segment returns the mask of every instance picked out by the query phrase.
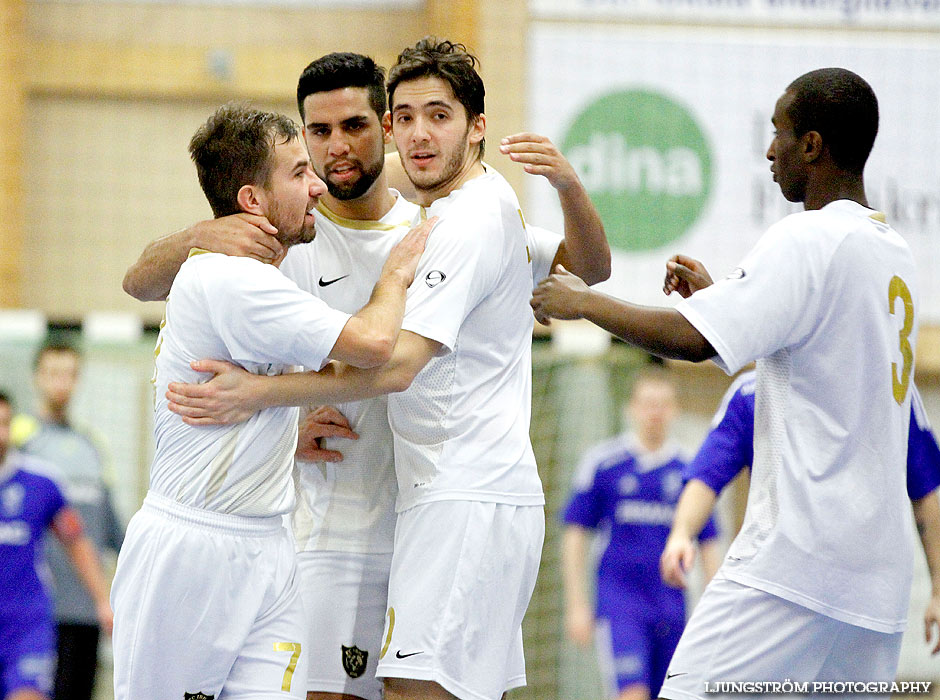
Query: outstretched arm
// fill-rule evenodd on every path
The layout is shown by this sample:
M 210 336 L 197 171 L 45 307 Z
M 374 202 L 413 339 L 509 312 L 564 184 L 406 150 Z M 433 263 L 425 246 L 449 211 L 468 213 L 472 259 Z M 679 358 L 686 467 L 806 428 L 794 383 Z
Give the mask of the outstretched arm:
M 936 642 L 931 652 L 933 654 L 940 652 L 940 507 L 937 492 L 933 491 L 922 498 L 912 501 L 917 530 L 924 550 L 931 582 L 931 595 L 924 614 L 925 638 L 929 645 L 934 640 L 934 628 L 937 628 Z
M 213 380 L 200 384 L 170 383 L 166 394 L 170 410 L 182 416 L 189 425 L 217 425 L 243 422 L 258 411 L 275 406 L 300 406 L 351 401 L 406 390 L 420 370 L 439 352 L 442 344 L 404 330 L 400 335 L 391 359 L 386 365 L 371 369 L 361 369 L 340 363 L 332 363 L 319 372 L 296 373 L 270 377 L 250 374 L 239 367 L 221 361 L 205 360 L 192 363 L 193 370 L 215 374 Z
M 579 646 L 586 647 L 590 645 L 593 638 L 594 624 L 594 617 L 587 592 L 587 554 L 590 536 L 589 530 L 576 525 L 567 525 L 563 531 L 561 549 L 562 574 L 565 598 L 565 627 L 569 638 Z
M 176 275 L 192 247 L 235 256 L 251 257 L 264 262 L 272 262 L 282 257 L 285 251 L 275 237 L 278 230 L 263 217 L 250 214 L 242 213 L 235 215 L 199 222 L 187 228 L 157 239 L 148 244 L 137 261 L 127 270 L 123 282 L 123 291 L 141 301 L 155 301 L 165 299 Z
M 609 279 L 611 267 L 611 254 L 602 221 L 587 192 L 571 164 L 549 139 L 540 135 L 526 132 L 512 135 L 501 140 L 500 150 L 514 161 L 522 164 L 526 173 L 545 177 L 557 192 L 564 217 L 565 235 L 553 261 L 552 270 L 559 263 L 591 285 Z
M 677 588 L 685 588 L 687 581 L 687 573 L 695 562 L 695 540 L 708 520 L 717 500 L 717 494 L 703 482 L 697 479 L 691 479 L 684 487 L 677 505 L 671 530 L 660 559 L 660 572 L 665 583 Z M 706 577 L 711 578 L 708 569 L 713 562 L 706 562 Z
M 52 524 L 52 531 L 61 543 L 75 570 L 94 601 L 100 626 L 110 636 L 113 626 L 113 613 L 110 606 L 107 580 L 102 570 L 97 552 L 91 540 L 84 534 L 81 520 L 76 511 L 70 506 L 64 506 L 56 516 Z
M 540 283 L 533 293 L 531 304 L 539 321 L 546 324 L 551 319 L 586 319 L 626 341 L 648 352 L 665 358 L 686 360 L 697 362 L 709 359 L 715 355 L 714 349 L 704 336 L 675 309 L 635 305 L 609 296 L 591 289 L 579 278 L 558 265 L 556 273 Z

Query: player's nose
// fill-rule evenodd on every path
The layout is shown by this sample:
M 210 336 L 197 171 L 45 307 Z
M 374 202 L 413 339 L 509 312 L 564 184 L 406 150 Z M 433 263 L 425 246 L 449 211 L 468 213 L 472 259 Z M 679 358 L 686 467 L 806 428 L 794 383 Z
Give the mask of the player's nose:
M 314 199 L 317 199 L 324 194 L 327 190 L 326 184 L 314 173 L 311 171 L 310 175 L 309 196 Z

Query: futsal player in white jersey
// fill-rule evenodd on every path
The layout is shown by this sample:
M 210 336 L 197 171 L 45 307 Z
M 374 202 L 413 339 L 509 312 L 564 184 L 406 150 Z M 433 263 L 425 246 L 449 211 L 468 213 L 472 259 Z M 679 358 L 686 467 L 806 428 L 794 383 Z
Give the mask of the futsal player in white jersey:
M 867 83 L 849 70 L 830 68 L 809 72 L 791 83 L 776 104 L 773 119 L 775 134 L 766 156 L 786 199 L 803 202 L 805 210 L 774 224 L 728 278 L 713 284 L 699 263 L 677 256 L 667 264 L 666 292 L 677 290 L 686 298 L 675 310 L 640 307 L 597 294 L 562 270 L 536 289 L 532 304 L 540 318 L 587 318 L 630 342 L 667 357 L 696 360 L 711 358 L 730 374 L 757 359 L 754 463 L 745 522 L 723 565 L 698 605 L 673 657 L 661 694 L 665 698 L 705 698 L 706 682 L 730 680 L 801 681 L 893 681 L 907 609 L 912 567 L 912 536 L 904 479 L 916 322 L 917 286 L 913 259 L 906 243 L 867 202 L 862 173 L 878 129 L 877 99 Z
M 247 423 L 227 428 L 192 428 L 168 411 L 164 392 L 170 378 L 198 378 L 189 363 L 202 356 L 225 358 L 256 374 L 277 374 L 297 365 L 318 366 L 331 357 L 370 367 L 386 362 L 399 332 L 405 293 L 430 227 L 417 227 L 389 257 L 368 304 L 354 315 L 335 310 L 299 289 L 273 266 L 247 258 L 197 251 L 181 267 L 172 286 L 156 351 L 155 453 L 146 501 L 130 524 L 112 587 L 116 698 L 303 698 L 308 656 L 303 643 L 305 619 L 295 574 L 295 553 L 281 517 L 293 508 L 292 470 L 297 431 L 297 410 L 278 408 L 256 414 Z M 309 212 L 325 188 L 313 172 L 297 126 L 282 116 L 231 104 L 218 110 L 195 134 L 189 146 L 204 191 L 217 217 L 241 210 L 267 217 L 278 229 L 283 247 L 314 239 L 314 218 Z
M 302 423 L 301 442 L 320 436 L 359 437 L 356 441 L 331 439 L 305 453 L 317 463 L 301 464 L 297 473 L 300 485 L 293 517 L 302 593 L 310 622 L 306 639 L 311 656 L 307 700 L 348 697 L 378 700 L 382 687 L 374 672 L 382 641 L 395 515 L 396 486 L 385 397 L 318 409 Z M 384 72 L 365 56 L 338 52 L 311 62 L 299 79 L 297 96 L 312 166 L 328 187 L 316 210 L 317 236 L 314 244 L 292 247 L 280 269 L 299 285 L 342 311 L 361 307 L 390 249 L 409 228 L 419 209 L 387 186 L 388 177 L 383 166 L 383 145 L 390 139 L 381 122 L 386 108 Z M 586 195 L 571 166 L 546 138 L 520 133 L 503 140 L 502 150 L 535 174 L 545 175 L 559 191 L 566 222 L 566 238 L 534 228 L 532 254 L 536 280 L 546 276 L 553 261 L 572 266 L 592 282 L 607 278 L 609 251 L 597 213 L 583 206 Z M 159 297 L 162 285 L 169 285 L 180 260 L 197 235 L 201 241 L 249 241 L 259 232 L 244 214 L 200 223 L 151 246 L 127 275 L 128 285 L 138 293 Z M 343 457 L 342 465 L 328 462 Z M 153 273 L 164 270 L 164 279 Z
M 429 214 L 441 214 L 442 242 L 433 251 L 409 300 L 409 330 L 401 335 L 392 360 L 383 371 L 365 372 L 334 364 L 316 376 L 276 377 L 262 382 L 227 369 L 205 387 L 172 385 L 169 395 L 188 421 L 198 424 L 239 418 L 239 413 L 272 403 L 303 403 L 318 391 L 346 391 L 349 399 L 393 391 L 388 412 L 394 434 L 399 511 L 392 565 L 386 632 L 378 672 L 384 677 L 386 698 L 421 697 L 499 698 L 505 690 L 525 682 L 520 625 L 537 573 L 544 523 L 541 488 L 529 442 L 531 314 L 526 304 L 533 282 L 531 253 L 536 245 L 523 220 L 514 194 L 504 179 L 481 163 L 485 125 L 482 82 L 474 69 L 475 59 L 454 43 L 425 40 L 404 52 L 389 77 L 390 127 L 406 171 Z M 573 200 L 574 207 L 593 210 L 582 187 L 558 193 Z M 546 154 L 533 152 L 530 173 L 544 166 Z M 208 415 L 224 403 L 221 415 Z

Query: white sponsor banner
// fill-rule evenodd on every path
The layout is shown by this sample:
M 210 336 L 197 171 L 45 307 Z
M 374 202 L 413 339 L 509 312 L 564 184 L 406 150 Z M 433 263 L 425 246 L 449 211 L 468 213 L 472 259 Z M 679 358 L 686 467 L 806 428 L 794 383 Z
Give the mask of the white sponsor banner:
M 808 70 L 839 65 L 857 72 L 872 84 L 880 102 L 880 131 L 865 173 L 869 200 L 909 242 L 919 265 L 921 321 L 940 324 L 940 277 L 934 270 L 940 250 L 940 45 L 914 37 L 781 31 L 657 29 L 533 23 L 530 35 L 529 127 L 552 138 L 573 161 L 602 212 L 609 237 L 615 244 L 612 278 L 601 287 L 615 296 L 646 304 L 669 304 L 661 292 L 665 259 L 680 251 L 702 260 L 716 279 L 730 273 L 768 226 L 799 207 L 785 201 L 771 175 L 765 153 L 773 134 L 770 119 L 776 100 L 792 80 Z M 557 196 L 543 178 L 527 178 L 526 219 L 558 231 L 563 230 Z
M 879 28 L 940 28 L 940 0 L 529 0 L 530 12 L 535 19 L 633 19 L 703 23 L 729 23 L 745 25 L 848 26 Z

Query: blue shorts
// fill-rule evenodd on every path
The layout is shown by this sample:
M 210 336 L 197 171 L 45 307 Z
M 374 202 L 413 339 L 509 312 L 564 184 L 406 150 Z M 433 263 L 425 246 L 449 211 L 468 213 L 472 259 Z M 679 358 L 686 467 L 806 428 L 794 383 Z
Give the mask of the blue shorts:
M 0 698 L 5 697 L 17 689 L 31 688 L 45 695 L 50 695 L 52 689 L 56 662 L 56 651 L 55 628 L 52 620 L 43 615 L 27 620 L 6 621 L 0 624 Z
M 652 582 L 646 590 L 638 591 L 634 588 L 605 582 L 598 589 L 600 606 L 598 611 L 596 642 L 599 664 L 607 680 L 607 684 L 612 695 L 617 695 L 629 686 L 640 684 L 649 688 L 651 697 L 657 697 L 669 663 L 681 636 L 685 623 L 684 602 L 680 591 L 667 591 L 665 595 L 658 595 L 656 582 Z

